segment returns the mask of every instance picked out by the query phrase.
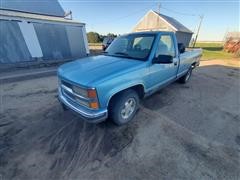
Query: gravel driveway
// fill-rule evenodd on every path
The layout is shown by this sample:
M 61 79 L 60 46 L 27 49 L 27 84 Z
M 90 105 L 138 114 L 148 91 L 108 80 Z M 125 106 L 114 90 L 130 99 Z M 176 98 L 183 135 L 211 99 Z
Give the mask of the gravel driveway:
M 89 124 L 83 121 L 70 111 L 64 112 L 58 102 L 57 97 L 57 78 L 54 76 L 5 84 L 1 84 L 0 135 L 0 179 L 22 179 L 26 180 L 31 179 L 111 179 L 240 179 L 240 173 L 240 73 L 239 68 L 220 65 L 203 66 L 194 71 L 192 78 L 189 83 L 184 85 L 175 83 L 142 101 L 141 108 L 132 122 L 125 126 L 117 127 L 108 121 L 100 124 Z

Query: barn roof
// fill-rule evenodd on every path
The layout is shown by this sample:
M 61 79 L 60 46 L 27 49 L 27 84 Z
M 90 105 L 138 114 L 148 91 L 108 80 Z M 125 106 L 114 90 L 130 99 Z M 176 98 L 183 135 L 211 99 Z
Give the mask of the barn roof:
M 10 10 L 24 12 L 39 14 L 46 15 L 55 16 L 64 17 L 64 11 L 59 2 L 58 1 L 58 0 L 35 0 L 24 0 L 26 1 L 20 0 L 0 0 L 0 9 Z
M 20 21 L 24 19 L 24 20 L 33 22 L 50 21 L 48 22 L 60 23 L 75 24 L 73 25 L 82 26 L 86 24 L 80 22 L 69 19 L 68 19 L 61 17 L 45 15 L 35 14 L 21 12 L 8 10 L 4 10 L 0 9 L 0 19 L 13 20 L 20 20 Z
M 175 19 L 171 17 L 161 14 L 160 14 L 157 12 L 153 11 L 154 13 L 158 15 L 158 16 L 164 20 L 173 27 L 175 27 L 173 28 L 177 31 L 191 33 L 193 34 L 194 33 L 178 21 Z

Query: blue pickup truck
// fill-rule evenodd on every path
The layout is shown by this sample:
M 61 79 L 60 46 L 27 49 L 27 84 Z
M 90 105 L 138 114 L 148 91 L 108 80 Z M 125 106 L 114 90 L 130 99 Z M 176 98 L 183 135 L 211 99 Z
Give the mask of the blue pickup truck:
M 132 33 L 116 38 L 103 54 L 98 56 L 88 57 L 70 62 L 60 66 L 58 70 L 59 86 L 59 100 L 65 109 L 70 109 L 78 113 L 81 117 L 89 122 L 97 123 L 103 121 L 108 117 L 118 125 L 122 125 L 132 120 L 139 106 L 139 101 L 143 98 L 152 94 L 161 88 L 177 80 L 182 83 L 186 83 L 189 79 L 194 68 L 199 65 L 199 60 L 202 53 L 201 49 L 185 49 L 182 44 L 178 44 L 174 33 L 170 32 L 161 32 L 144 32 Z

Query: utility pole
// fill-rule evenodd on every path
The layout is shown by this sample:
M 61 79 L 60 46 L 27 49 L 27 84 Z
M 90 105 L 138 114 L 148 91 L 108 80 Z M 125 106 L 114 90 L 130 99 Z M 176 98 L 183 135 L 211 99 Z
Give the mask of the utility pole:
M 161 3 L 159 1 L 158 6 L 158 13 L 160 14 Z
M 194 48 L 199 34 L 199 33 L 202 22 L 202 21 L 204 17 L 203 15 L 200 15 L 200 20 L 199 25 L 197 31 L 197 32 L 193 46 Z

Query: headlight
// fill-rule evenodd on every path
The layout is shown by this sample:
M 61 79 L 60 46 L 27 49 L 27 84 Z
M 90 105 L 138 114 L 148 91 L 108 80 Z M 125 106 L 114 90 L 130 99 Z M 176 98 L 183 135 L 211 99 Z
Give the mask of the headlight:
M 76 86 L 72 86 L 74 87 L 72 88 L 74 92 L 75 93 L 86 98 L 88 97 L 88 94 L 87 89 L 81 88 Z
M 84 98 L 87 98 L 87 100 L 84 100 L 78 97 L 77 99 L 76 97 L 76 99 L 78 103 L 93 109 L 97 109 L 99 108 L 99 104 L 98 102 L 96 89 L 85 89 L 77 86 L 73 86 L 73 88 L 72 89 L 74 93 Z
M 80 104 L 87 107 L 90 107 L 89 102 L 83 100 L 77 97 L 76 96 L 76 101 Z
M 75 93 L 86 98 L 90 98 L 93 99 L 97 98 L 97 93 L 95 89 L 85 89 L 80 87 L 74 86 L 73 89 L 74 93 Z

